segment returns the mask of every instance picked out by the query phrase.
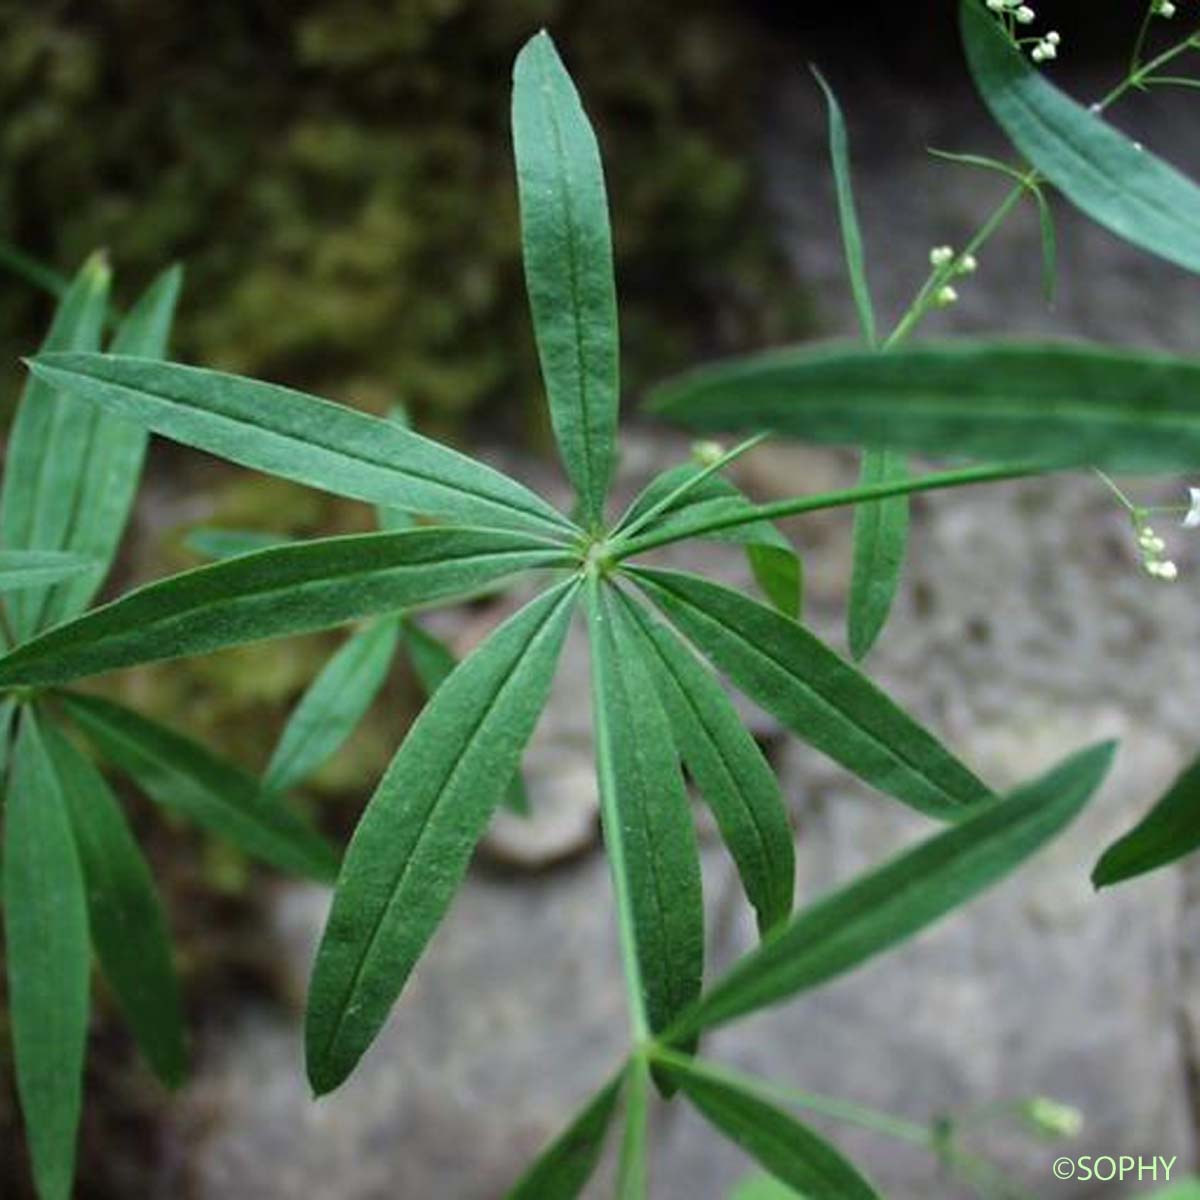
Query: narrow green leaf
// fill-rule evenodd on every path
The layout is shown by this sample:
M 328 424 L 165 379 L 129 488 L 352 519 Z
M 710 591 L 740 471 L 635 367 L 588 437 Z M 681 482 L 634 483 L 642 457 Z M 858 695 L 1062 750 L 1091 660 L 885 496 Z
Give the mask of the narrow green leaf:
M 5 592 L 44 587 L 89 569 L 92 565 L 90 560 L 80 555 L 56 551 L 24 550 L 0 550 L 0 591 Z
M 67 1200 L 72 1193 L 87 1025 L 90 958 L 84 883 L 59 782 L 50 763 L 35 715 L 27 707 L 22 714 L 6 806 L 4 829 L 4 904 L 9 1006 L 17 1084 L 38 1193 L 41 1200 Z
M 789 616 L 798 616 L 801 606 L 803 587 L 803 564 L 791 542 L 769 520 L 758 520 L 727 529 L 719 529 L 707 535 L 711 540 L 743 545 L 757 584 L 774 606 Z M 678 502 L 667 507 L 645 529 L 657 533 L 682 530 L 696 521 L 750 511 L 755 506 L 734 484 L 713 474 L 698 484 Z M 700 464 L 688 463 L 667 470 L 656 476 L 636 499 L 622 519 L 618 530 L 628 526 L 667 497 L 682 484 L 700 474 L 704 468 Z
M 1200 1178 L 1189 1178 L 1167 1188 L 1157 1190 L 1147 1195 L 1147 1200 L 1200 1200 Z
M 666 614 L 742 691 L 809 743 L 869 783 L 922 812 L 943 819 L 957 819 L 991 796 L 988 788 L 930 734 L 863 675 L 800 624 L 721 586 L 687 574 L 640 568 L 629 571 Z
M 148 867 L 119 806 L 99 771 L 52 725 L 45 729 L 46 746 L 65 799 L 86 888 L 90 933 L 103 971 L 147 1060 L 166 1085 L 173 1088 L 182 1082 L 186 1067 L 182 1012 L 166 921 Z
M 847 132 L 843 112 L 834 92 L 818 69 L 812 65 L 812 71 L 827 103 L 830 148 L 838 205 L 841 234 L 850 283 L 864 341 L 871 347 L 876 343 L 876 325 L 873 305 L 866 275 L 861 232 L 854 199 Z
M 191 570 L 145 586 L 19 647 L 0 660 L 0 685 L 57 683 L 134 664 L 209 652 L 248 642 L 323 629 L 364 617 L 479 591 L 496 580 L 521 571 L 557 566 L 567 561 L 565 553 L 530 535 L 488 530 L 425 528 L 408 531 L 330 538 L 280 546 Z
M 198 527 L 191 530 L 184 539 L 185 547 L 202 558 L 218 561 L 291 543 L 295 540 L 280 533 L 256 530 L 236 530 L 213 527 Z
M 101 411 L 89 410 L 92 426 L 83 454 L 83 471 L 78 483 L 71 521 L 63 542 L 64 548 L 94 560 L 94 570 L 53 590 L 48 596 L 37 627 L 55 625 L 85 610 L 99 589 L 113 561 L 129 517 L 140 482 L 148 435 L 142 426 Z M 117 327 L 112 347 L 114 352 L 152 359 L 165 355 L 183 276 L 178 265 L 160 274 Z
M 790 915 L 794 891 L 794 845 L 787 811 L 774 774 L 717 680 L 670 630 L 649 616 L 638 603 L 625 601 L 644 635 L 645 658 L 670 721 L 676 746 L 695 783 L 714 814 L 724 840 L 737 865 L 747 897 L 756 909 L 760 931 L 765 931 Z
M 448 646 L 410 618 L 403 622 L 405 648 L 417 678 L 427 698 L 432 696 L 458 665 L 458 659 Z M 504 807 L 518 815 L 530 815 L 531 807 L 523 777 L 519 768 L 510 782 L 503 801 Z
M 70 396 L 62 394 L 52 382 L 30 378 L 26 383 L 9 441 L 0 500 L 0 541 L 7 550 L 62 550 L 86 465 L 86 448 L 96 414 Z M 105 257 L 98 253 L 87 260 L 63 296 L 41 348 L 43 352 L 90 350 L 100 346 L 111 276 Z M 20 642 L 34 631 L 45 593 L 42 588 L 10 598 L 6 603 L 15 638 Z
M 885 623 L 897 589 L 906 549 L 909 514 L 908 499 L 899 496 L 858 506 L 855 513 L 854 558 L 849 608 L 849 641 L 854 659 L 864 658 Z M 853 196 L 847 132 L 840 105 L 825 79 L 814 66 L 813 72 L 825 96 L 829 112 L 829 136 L 844 251 L 864 341 L 868 347 L 875 347 L 877 340 L 875 317 L 866 276 L 861 235 Z M 868 448 L 863 454 L 860 477 L 862 487 L 907 477 L 905 458 L 885 448 Z
M 978 0 L 961 0 L 960 16 L 967 61 L 983 101 L 1022 155 L 1089 217 L 1130 243 L 1194 272 L 1200 272 L 1200 188 L 1179 171 L 1126 137 L 1096 113 L 1073 101 L 1037 71 L 1003 33 L 992 16 Z
M 376 508 L 376 520 L 379 528 L 384 531 L 394 532 L 413 527 L 416 523 L 414 517 L 406 511 L 379 505 Z M 405 408 L 401 405 L 394 405 L 387 415 L 387 421 L 404 430 L 411 430 L 412 426 Z
M 593 1173 L 603 1148 L 625 1077 L 623 1071 L 597 1093 L 571 1124 L 543 1153 L 507 1194 L 505 1200 L 577 1200 Z
M 551 418 L 566 471 L 579 496 L 588 523 L 599 524 L 613 466 L 619 395 L 619 341 L 611 241 L 603 173 L 598 145 L 575 88 L 548 34 L 543 31 L 528 41 L 515 63 L 512 105 L 512 129 L 518 178 L 525 276 Z
M 269 791 L 284 792 L 302 783 L 341 747 L 361 721 L 385 682 L 399 639 L 399 625 L 395 619 L 383 619 L 352 636 L 321 670 L 299 702 L 282 733 L 262 781 Z
M 1115 884 L 1176 861 L 1200 847 L 1200 759 L 1196 759 L 1174 782 L 1141 822 L 1106 850 L 1093 871 L 1092 880 L 1097 888 Z
M 848 614 L 848 637 L 852 658 L 861 662 L 873 645 L 887 620 L 898 588 L 906 554 L 909 523 L 909 501 L 905 495 L 858 505 L 855 510 L 853 566 Z M 863 452 L 859 484 L 864 486 L 901 481 L 908 477 L 909 471 L 904 456 L 891 450 L 870 448 Z
M 543 707 L 575 605 L 578 583 L 572 579 L 538 598 L 505 623 L 453 672 L 421 712 L 371 799 L 347 851 L 314 968 L 309 997 L 306 1038 L 309 1079 L 317 1094 L 328 1092 L 344 1081 L 378 1032 L 464 876 L 473 850 L 516 767 Z
M 283 387 L 213 371 L 122 356 L 66 353 L 41 355 L 29 364 L 34 376 L 82 401 L 170 438 L 246 466 L 351 498 L 464 522 L 532 530 L 561 537 L 572 530 L 570 522 L 534 493 L 489 467 L 392 423 Z
M 206 748 L 183 735 L 108 700 L 78 693 L 63 693 L 58 696 L 67 712 L 107 760 L 128 775 L 149 798 L 187 817 L 210 832 L 231 842 L 245 853 L 287 872 L 329 882 L 337 872 L 337 856 L 325 840 L 242 769 L 210 753 Z
M 618 1170 L 616 1193 L 617 1200 L 647 1200 L 649 1193 L 648 1162 L 648 1135 L 650 1088 L 650 1073 L 644 1057 L 636 1056 L 630 1061 L 626 1074 L 624 1128 Z
M 684 1066 L 680 1056 L 673 1056 L 659 1068 L 670 1075 L 705 1118 L 754 1158 L 758 1163 L 787 1185 L 818 1197 L 840 1200 L 879 1200 L 880 1194 L 838 1150 L 795 1118 L 751 1092 L 716 1077 L 699 1063 Z
M 650 1033 L 664 1029 L 699 992 L 703 963 L 703 909 L 696 837 L 670 726 L 643 658 L 644 645 L 622 600 L 606 585 L 593 585 L 587 596 L 592 662 L 593 714 L 604 836 L 612 867 L 625 946 L 635 947 L 637 961 L 625 964 Z
M 1116 746 L 1107 742 L 1074 755 L 1055 768 L 1003 798 L 982 806 L 966 819 L 811 905 L 742 959 L 670 1030 L 670 1036 L 681 1040 L 702 1030 L 768 1006 L 838 976 L 932 924 L 1011 872 L 1072 820 L 1102 782 L 1111 764 Z
M 741 1180 L 727 1200 L 806 1200 L 805 1196 L 770 1176 L 764 1175 L 753 1175 Z
M 791 348 L 732 360 L 693 373 L 658 389 L 654 407 L 666 416 L 697 429 L 762 428 L 816 442 L 887 446 L 936 455 L 1044 461 L 1062 466 L 1087 464 L 1134 472 L 1192 469 L 1200 456 L 1200 362 L 1162 354 L 1071 343 L 994 343 L 963 340 L 915 345 L 881 354 L 848 345 Z

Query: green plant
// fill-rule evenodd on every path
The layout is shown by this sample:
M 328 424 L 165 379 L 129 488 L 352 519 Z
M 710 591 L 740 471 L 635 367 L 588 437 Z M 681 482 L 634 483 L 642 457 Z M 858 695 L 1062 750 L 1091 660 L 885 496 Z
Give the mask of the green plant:
M 113 792 L 64 730 L 66 706 L 19 688 L 0 701 L 0 759 L 8 775 L 4 810 L 3 889 L 9 1016 L 17 1084 L 39 1195 L 58 1198 L 71 1192 L 76 1130 L 80 1112 L 92 951 L 149 1065 L 169 1088 L 181 1083 L 187 1063 L 180 997 L 165 920 L 148 868 Z M 147 440 L 145 429 L 77 402 L 33 378 L 22 396 L 10 440 L 0 503 L 0 593 L 4 597 L 0 636 L 8 649 L 87 609 L 110 569 L 138 487 Z M 337 858 L 318 836 L 280 804 L 262 811 L 258 782 L 180 735 L 106 701 L 80 694 L 70 701 L 75 724 L 94 732 L 107 760 L 134 778 L 146 794 L 273 863 L 321 879 L 333 878 Z M 115 325 L 111 351 L 151 360 L 164 354 L 183 275 L 177 267 L 162 273 L 124 317 L 114 318 L 108 300 L 111 273 L 102 255 L 91 257 L 64 292 L 43 349 L 84 351 L 98 348 L 107 322 Z
M 105 671 L 422 607 L 480 592 L 518 574 L 542 580 L 543 589 L 447 676 L 407 735 L 365 811 L 346 853 L 313 974 L 305 1033 L 309 1079 L 318 1095 L 342 1084 L 374 1038 L 463 878 L 475 845 L 512 779 L 547 696 L 569 623 L 582 612 L 590 636 L 597 773 L 628 997 L 630 1056 L 509 1196 L 574 1197 L 592 1171 L 619 1103 L 625 1114 L 617 1190 L 629 1200 L 647 1193 L 647 1114 L 651 1089 L 682 1097 L 788 1187 L 820 1197 L 875 1197 L 860 1171 L 785 1108 L 810 1107 L 920 1144 L 978 1183 L 950 1125 L 919 1126 L 743 1077 L 697 1056 L 706 1031 L 817 986 L 914 935 L 1013 870 L 1074 818 L 1105 777 L 1114 747 L 1096 746 L 999 798 L 930 733 L 798 620 L 800 570 L 765 523 L 780 516 L 846 505 L 861 506 L 850 638 L 860 658 L 883 625 L 900 566 L 907 522 L 897 503 L 907 494 L 1086 464 L 1173 470 L 1190 462 L 1200 427 L 1192 364 L 1148 355 L 1038 346 L 897 347 L 929 311 L 954 301 L 951 279 L 969 273 L 991 229 L 1052 171 L 1037 163 L 964 253 L 935 249 L 932 273 L 880 352 L 876 348 L 789 352 L 716 367 L 663 390 L 661 407 L 695 425 L 736 423 L 871 447 L 859 488 L 756 506 L 718 476 L 762 436 L 662 475 L 615 521 L 606 512 L 617 442 L 618 330 L 606 196 L 597 145 L 570 78 L 543 32 L 517 57 L 512 110 L 527 284 L 552 426 L 578 505 L 569 517 L 514 480 L 406 429 L 276 385 L 180 365 L 89 353 L 44 353 L 31 363 L 34 377 L 79 403 L 237 463 L 443 524 L 268 547 L 157 582 L 41 634 L 0 658 L 0 686 L 62 706 L 120 764 L 130 719 L 63 685 Z M 792 835 L 775 778 L 704 658 L 784 725 L 868 784 L 947 826 L 897 858 L 794 913 Z M 698 856 L 681 763 L 713 811 L 758 918 L 762 941 L 721 978 L 702 989 L 704 934 Z M 738 531 L 749 537 L 772 607 L 705 579 L 635 561 L 659 546 Z M 1005 31 L 976 0 L 963 0 L 968 51 L 978 75 L 980 55 L 1025 88 L 1027 67 Z M 850 188 L 844 126 L 829 92 L 846 247 L 868 342 L 876 342 Z M 897 456 L 912 450 L 1020 459 L 913 475 Z M 162 769 L 177 761 L 160 742 Z

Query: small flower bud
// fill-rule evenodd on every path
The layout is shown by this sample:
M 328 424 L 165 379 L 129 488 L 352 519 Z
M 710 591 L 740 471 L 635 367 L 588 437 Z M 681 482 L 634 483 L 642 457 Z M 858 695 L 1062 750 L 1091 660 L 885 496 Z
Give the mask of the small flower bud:
M 941 267 L 949 264 L 954 259 L 954 251 L 952 247 L 947 245 L 944 245 L 933 248 L 930 252 L 930 263 L 935 267 Z
M 957 268 L 959 273 L 965 275 L 973 274 L 978 269 L 978 262 L 976 258 L 973 254 L 967 253 L 962 256 Z
M 1043 40 L 1048 44 L 1055 47 L 1059 46 L 1061 42 L 1061 35 L 1056 31 L 1050 31 L 1045 36 Z
M 1046 57 L 1045 52 L 1042 45 L 1040 44 L 1035 45 L 1031 52 L 1031 57 L 1034 62 L 1041 63 Z
M 1022 24 L 1030 24 L 1035 20 L 1036 14 L 1032 8 L 1026 5 L 1022 5 L 1015 10 L 1015 16 L 1017 21 Z
M 938 307 L 948 307 L 956 303 L 959 297 L 955 288 L 949 285 L 945 285 L 938 290 L 935 296 L 935 302 Z
M 1178 575 L 1177 565 L 1172 561 L 1167 560 L 1160 563 L 1157 573 L 1158 577 L 1165 581 L 1173 581 L 1177 579 Z
M 1081 1132 L 1083 1125 L 1083 1116 L 1077 1109 L 1052 1099 L 1044 1097 L 1036 1097 L 1027 1102 L 1024 1109 L 1024 1115 L 1039 1131 L 1051 1136 L 1073 1137 Z
M 691 450 L 693 460 L 699 465 L 705 467 L 710 466 L 719 461 L 726 451 L 720 442 L 713 440 L 705 440 L 693 443 Z

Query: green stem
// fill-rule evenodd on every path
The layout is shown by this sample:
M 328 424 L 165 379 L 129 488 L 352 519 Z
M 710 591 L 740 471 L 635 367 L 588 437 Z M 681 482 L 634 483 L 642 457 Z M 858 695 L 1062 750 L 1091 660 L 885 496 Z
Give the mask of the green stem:
M 1190 49 L 1196 48 L 1196 38 L 1200 36 L 1200 29 L 1196 29 L 1180 42 L 1172 46 L 1151 61 L 1131 71 L 1127 77 L 1098 102 L 1091 106 L 1091 110 L 1098 114 L 1103 112 L 1131 89 L 1141 87 L 1158 69 L 1177 58 Z
M 1050 465 L 1033 463 L 999 463 L 931 473 L 918 477 L 841 490 L 808 497 L 798 497 L 751 507 L 718 517 L 700 518 L 627 540 L 619 539 L 609 545 L 610 556 L 616 561 L 685 539 L 704 536 L 712 532 L 764 520 L 771 520 L 821 510 L 858 504 L 900 495 L 1027 477 L 1061 469 Z
M 595 732 L 597 770 L 604 838 L 611 868 L 617 910 L 620 947 L 634 1047 L 640 1047 L 649 1041 L 650 1031 L 636 938 L 636 925 L 625 854 L 624 837 L 617 800 L 612 739 L 605 700 L 609 659 L 605 646 L 609 633 L 605 626 L 600 576 L 596 569 L 588 571 L 585 583 L 585 598 L 591 646 L 591 664 L 593 719 Z
M 802 1108 L 900 1140 L 930 1149 L 934 1148 L 934 1138 L 930 1128 L 852 1102 L 786 1087 L 698 1058 L 689 1057 L 653 1043 L 648 1050 L 651 1059 L 710 1079 L 714 1082 L 748 1092 L 768 1103 L 777 1103 Z
M 770 434 L 760 433 L 746 440 L 728 451 L 695 475 L 690 477 L 626 526 L 618 522 L 615 532 L 623 537 L 629 537 L 650 523 L 661 514 L 677 505 L 679 501 L 710 477 L 763 442 Z
M 906 338 L 920 323 L 930 310 L 930 300 L 939 286 L 956 274 L 955 267 L 968 255 L 975 255 L 993 235 L 1027 191 L 1037 183 L 1039 178 L 1037 172 L 1030 170 L 1005 197 L 971 239 L 960 255 L 942 271 L 934 273 L 925 283 L 912 303 L 883 344 L 885 350 L 891 348 Z

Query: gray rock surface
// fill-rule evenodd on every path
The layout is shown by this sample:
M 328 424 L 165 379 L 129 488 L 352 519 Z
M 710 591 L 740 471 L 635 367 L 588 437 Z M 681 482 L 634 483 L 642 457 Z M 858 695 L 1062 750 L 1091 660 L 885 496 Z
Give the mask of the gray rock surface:
M 1116 735 L 1123 743 L 1117 768 L 1090 812 L 1026 870 L 919 940 L 820 991 L 712 1037 L 711 1055 L 797 1086 L 884 1108 L 918 1121 L 1002 1099 L 1049 1094 L 1085 1112 L 1085 1132 L 1073 1143 L 1042 1143 L 1003 1129 L 983 1143 L 1034 1196 L 1117 1196 L 1137 1190 L 1054 1183 L 1048 1167 L 1057 1153 L 1178 1155 L 1177 1173 L 1193 1161 L 1200 994 L 1200 880 L 1196 869 L 1169 870 L 1096 897 L 1087 881 L 1097 854 L 1149 804 L 1196 748 L 1195 689 L 1200 679 L 1200 543 L 1170 533 L 1182 580 L 1168 587 L 1139 574 L 1128 525 L 1095 479 L 1073 476 L 919 499 L 909 569 L 895 615 L 869 665 L 882 684 L 932 726 L 997 788 L 1019 782 L 1081 745 Z M 627 1031 L 606 867 L 599 850 L 590 777 L 586 651 L 575 639 L 529 763 L 534 794 L 559 808 L 523 850 L 498 828 L 377 1045 L 342 1092 L 313 1104 L 301 1076 L 300 1014 L 305 976 L 327 901 L 320 890 L 282 886 L 269 954 L 286 958 L 294 1008 L 240 1012 L 205 1049 L 198 1077 L 183 1096 L 180 1136 L 203 1142 L 188 1183 L 198 1200 L 373 1200 L 377 1197 L 495 1198 L 620 1058 Z M 889 122 L 860 141 L 858 181 L 868 235 L 889 248 L 874 276 L 883 309 L 899 309 L 933 242 L 958 241 L 996 198 L 993 180 L 920 160 L 924 144 L 987 150 L 966 94 L 923 106 L 869 91 L 848 102 L 851 120 L 886 111 Z M 754 713 L 751 717 L 777 761 L 798 829 L 800 897 L 807 900 L 928 833 L 931 824 L 864 788 Z M 1184 347 L 1192 336 L 1195 281 L 1147 261 L 1063 212 L 1062 296 L 1052 325 L 1075 333 Z M 776 200 L 799 274 L 820 296 L 831 332 L 851 330 L 826 179 L 821 111 L 809 86 L 783 95 L 771 141 Z M 1044 328 L 1033 227 L 1018 220 L 989 249 L 949 323 L 958 328 Z M 669 1200 L 719 1200 L 745 1169 L 744 1158 L 677 1105 L 657 1113 L 656 1196 Z M 808 620 L 838 646 L 849 561 L 848 518 L 821 513 L 792 527 L 808 561 Z M 963 1189 L 938 1176 L 928 1157 L 872 1135 L 822 1123 L 894 1200 L 957 1197 Z M 744 463 L 742 482 L 763 497 L 851 479 L 850 456 L 771 446 Z M 704 843 L 715 965 L 753 943 L 753 924 L 719 845 Z M 631 441 L 622 469 L 625 492 L 686 449 L 686 441 L 642 434 Z M 669 558 L 745 583 L 744 567 L 728 548 L 686 549 Z

